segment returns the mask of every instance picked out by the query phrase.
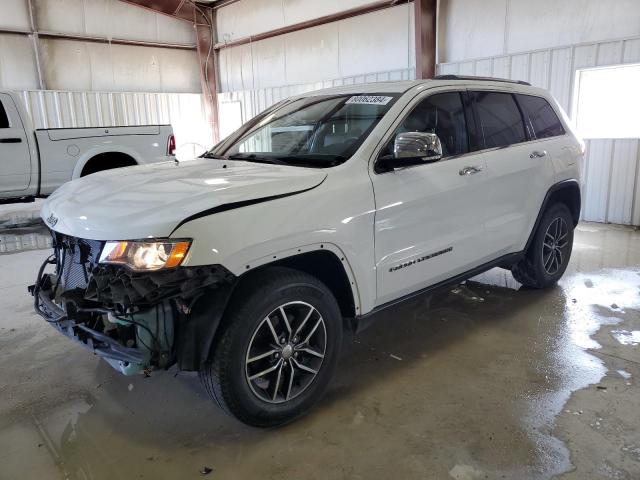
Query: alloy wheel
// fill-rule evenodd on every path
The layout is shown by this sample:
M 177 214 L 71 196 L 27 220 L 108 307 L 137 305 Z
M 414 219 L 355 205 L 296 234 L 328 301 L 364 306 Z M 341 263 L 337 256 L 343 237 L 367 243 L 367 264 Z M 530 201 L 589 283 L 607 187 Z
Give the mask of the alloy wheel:
M 549 275 L 553 275 L 557 273 L 562 266 L 565 259 L 563 251 L 568 244 L 567 240 L 569 229 L 565 219 L 561 217 L 556 217 L 549 225 L 545 233 L 542 248 L 542 259 L 545 272 Z
M 327 342 L 327 334 L 324 320 L 316 308 L 306 302 L 296 301 L 279 306 L 269 313 L 257 326 L 250 340 L 245 357 L 245 376 L 252 392 L 261 400 L 271 403 L 283 403 L 296 397 L 308 388 L 319 373 L 326 352 Z

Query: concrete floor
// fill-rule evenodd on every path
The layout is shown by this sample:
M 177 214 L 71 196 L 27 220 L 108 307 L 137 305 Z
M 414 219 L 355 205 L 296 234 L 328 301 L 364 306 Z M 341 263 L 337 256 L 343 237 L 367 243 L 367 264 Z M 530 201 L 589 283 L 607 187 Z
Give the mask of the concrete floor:
M 204 465 L 214 469 L 206 478 L 229 479 L 434 479 L 535 478 L 590 479 L 595 478 L 640 479 L 640 233 L 628 228 L 583 224 L 577 230 L 571 266 L 558 287 L 548 291 L 521 290 L 508 272 L 496 269 L 452 290 L 402 306 L 384 314 L 374 326 L 347 344 L 337 375 L 324 399 L 308 416 L 288 426 L 270 431 L 251 429 L 222 414 L 205 396 L 195 376 L 158 371 L 149 378 L 120 376 L 108 366 L 55 332 L 32 312 L 31 299 L 25 291 L 47 251 L 41 249 L 47 242 L 38 228 L 0 232 L 0 246 L 13 253 L 0 254 L 0 310 L 0 479 L 177 479 L 200 478 Z

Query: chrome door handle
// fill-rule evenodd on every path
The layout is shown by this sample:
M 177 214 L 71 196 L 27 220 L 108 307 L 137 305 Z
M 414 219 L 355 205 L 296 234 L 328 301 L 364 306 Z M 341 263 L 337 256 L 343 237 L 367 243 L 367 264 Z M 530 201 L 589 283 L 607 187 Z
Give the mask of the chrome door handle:
M 484 169 L 483 168 L 478 166 L 469 166 L 465 167 L 459 171 L 459 175 L 464 176 L 472 175 L 480 172 Z
M 541 158 L 546 156 L 547 154 L 548 153 L 544 150 L 540 151 L 533 151 L 530 155 L 530 157 L 531 159 L 536 158 Z

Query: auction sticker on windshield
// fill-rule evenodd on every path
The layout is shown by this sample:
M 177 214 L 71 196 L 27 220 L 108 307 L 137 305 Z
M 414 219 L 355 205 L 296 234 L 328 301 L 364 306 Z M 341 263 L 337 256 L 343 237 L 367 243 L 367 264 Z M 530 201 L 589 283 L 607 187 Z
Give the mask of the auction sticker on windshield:
M 385 96 L 352 96 L 345 104 L 366 104 L 381 105 L 385 105 L 394 98 L 393 97 Z

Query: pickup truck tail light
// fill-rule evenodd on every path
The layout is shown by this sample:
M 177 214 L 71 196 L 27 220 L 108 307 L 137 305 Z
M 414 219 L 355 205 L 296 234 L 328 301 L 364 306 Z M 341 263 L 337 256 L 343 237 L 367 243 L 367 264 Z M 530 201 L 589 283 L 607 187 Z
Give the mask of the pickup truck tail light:
M 168 139 L 167 152 L 168 155 L 175 155 L 176 151 L 176 144 L 175 135 L 171 134 Z

